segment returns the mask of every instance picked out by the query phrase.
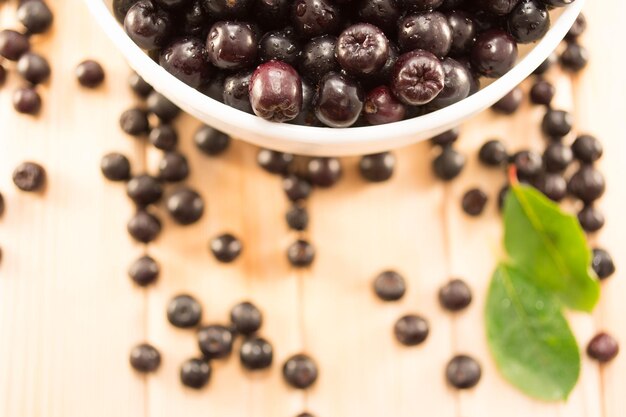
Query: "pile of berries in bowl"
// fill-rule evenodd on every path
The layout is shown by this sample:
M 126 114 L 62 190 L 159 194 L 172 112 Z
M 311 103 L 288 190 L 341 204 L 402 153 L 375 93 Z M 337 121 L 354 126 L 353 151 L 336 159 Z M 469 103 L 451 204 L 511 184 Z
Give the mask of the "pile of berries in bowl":
M 129 38 L 172 76 L 211 99 L 266 120 L 310 127 L 357 128 L 419 119 L 460 102 L 481 89 L 481 79 L 492 80 L 507 75 L 518 61 L 518 45 L 534 43 L 543 38 L 551 27 L 551 10 L 583 1 L 562 0 L 113 0 L 110 8 Z M 462 118 L 485 108 L 505 94 L 534 69 L 530 66 L 508 82 L 508 88 L 492 94 L 457 114 Z M 457 121 L 454 116 L 443 118 L 427 128 L 442 131 Z M 538 66 L 568 30 L 563 28 L 561 33 L 533 64 Z M 294 134 L 296 130 L 283 130 L 279 135 Z M 253 129 L 268 129 L 268 125 L 258 124 Z

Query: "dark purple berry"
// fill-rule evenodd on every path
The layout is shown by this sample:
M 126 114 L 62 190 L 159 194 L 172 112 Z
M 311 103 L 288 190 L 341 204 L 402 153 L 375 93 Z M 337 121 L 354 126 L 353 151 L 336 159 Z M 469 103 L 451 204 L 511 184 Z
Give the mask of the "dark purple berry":
M 372 125 L 376 125 L 396 122 L 404 119 L 406 114 L 406 108 L 404 104 L 397 100 L 391 91 L 388 86 L 380 86 L 370 91 L 366 96 L 363 109 L 364 118 Z
M 247 301 L 245 301 L 236 305 L 231 309 L 230 318 L 232 324 L 237 333 L 244 335 L 250 335 L 256 332 L 261 328 L 263 320 L 263 316 L 260 310 L 253 304 Z
M 431 138 L 430 140 L 432 144 L 438 146 L 442 147 L 447 147 L 451 145 L 457 141 L 459 137 L 460 133 L 460 127 L 455 127 Z
M 376 154 L 368 155 L 362 157 L 359 164 L 359 169 L 361 176 L 368 181 L 373 182 L 383 182 L 389 180 L 393 175 L 396 159 L 393 153 L 386 152 Z
M 518 51 L 516 42 L 509 34 L 501 30 L 493 29 L 480 34 L 477 38 L 472 48 L 471 55 L 471 60 L 472 66 L 477 72 L 486 77 L 493 78 L 497 78 L 502 76 L 510 70 L 516 62 Z
M 254 336 L 244 340 L 241 345 L 240 350 L 240 361 L 244 368 L 254 371 L 268 368 L 272 365 L 273 359 L 273 348 L 271 344 L 263 338 Z
M 597 232 L 599 230 L 604 226 L 605 222 L 605 218 L 603 214 L 600 210 L 595 207 L 591 205 L 586 205 L 577 215 L 578 220 L 583 230 L 589 233 Z
M 187 387 L 195 389 L 199 389 L 205 386 L 209 382 L 212 372 L 211 364 L 205 359 L 192 358 L 182 363 L 180 370 L 180 379 L 182 384 Z
M 316 186 L 323 188 L 327 188 L 336 184 L 342 176 L 342 172 L 341 162 L 336 158 L 312 158 L 307 165 L 307 169 L 309 180 Z
M 348 77 L 336 72 L 330 72 L 323 77 L 318 88 L 317 94 L 315 98 L 315 113 L 318 119 L 328 127 L 343 128 L 351 126 L 356 122 L 360 115 L 363 107 L 364 99 L 364 94 L 358 83 Z
M 153 50 L 161 47 L 167 42 L 172 30 L 172 23 L 169 14 L 163 10 L 152 0 L 138 0 L 128 11 L 124 20 L 124 27 L 126 32 L 133 41 L 141 48 L 147 50 Z
M 575 73 L 580 71 L 586 67 L 588 63 L 589 59 L 589 53 L 587 49 L 583 46 L 575 42 L 568 42 L 566 49 L 562 53 L 560 57 L 560 62 L 562 67 L 567 70 Z
M 335 52 L 337 39 L 335 37 L 326 35 L 312 39 L 304 47 L 301 55 L 299 68 L 302 75 L 316 85 L 318 84 L 322 77 L 328 73 L 339 69 L 339 65 L 335 57 Z
M 158 126 L 151 129 L 149 135 L 149 140 L 152 145 L 156 148 L 165 151 L 174 151 L 178 143 L 178 134 L 176 130 L 172 125 L 168 124 L 163 124 Z
M 373 286 L 375 294 L 383 301 L 397 301 L 401 299 L 406 292 L 406 283 L 404 277 L 395 271 L 389 270 L 381 273 L 374 280 Z
M 232 234 L 226 233 L 212 239 L 210 243 L 210 249 L 215 258 L 220 262 L 225 263 L 230 263 L 237 259 L 243 250 L 242 242 Z
M 545 6 L 537 0 L 521 0 L 508 16 L 507 26 L 509 32 L 518 43 L 529 43 L 534 42 L 542 38 L 547 32 L 550 26 L 550 16 Z
M 139 286 L 145 287 L 157 281 L 160 273 L 160 266 L 152 257 L 145 255 L 135 260 L 130 266 L 128 270 L 128 274 L 132 281 Z
M 466 157 L 456 151 L 451 147 L 445 147 L 442 151 L 440 155 L 437 156 L 433 162 L 433 169 L 436 176 L 444 181 L 448 181 L 454 179 L 460 174 L 464 167 L 466 162 Z
M 508 153 L 503 143 L 499 140 L 491 140 L 483 144 L 479 151 L 479 160 L 484 164 L 488 166 L 497 167 L 501 166 L 508 161 Z
M 166 209 L 174 221 L 181 225 L 189 225 L 198 221 L 203 215 L 205 206 L 202 197 L 195 191 L 186 187 L 181 187 L 173 192 L 167 197 L 166 204 Z
M 172 102 L 167 98 L 158 92 L 154 91 L 149 95 L 146 103 L 147 105 L 147 110 L 151 113 L 157 116 L 161 122 L 166 123 L 170 122 L 176 118 L 180 113 L 180 109 Z
M 285 193 L 290 200 L 294 202 L 307 199 L 312 191 L 312 187 L 310 183 L 304 179 L 294 174 L 286 176 L 283 180 L 283 189 Z
M 317 365 L 313 359 L 307 355 L 303 354 L 298 354 L 289 358 L 285 363 L 283 367 L 283 376 L 286 382 L 292 387 L 300 389 L 305 389 L 314 384 L 318 377 L 318 370 Z
M 587 353 L 589 357 L 603 363 L 609 362 L 617 356 L 619 352 L 619 345 L 616 339 L 603 331 L 592 338 L 587 347 Z
M 451 48 L 453 36 L 451 28 L 445 15 L 438 12 L 427 12 L 427 13 L 416 15 L 409 15 L 402 19 L 399 24 L 398 43 L 402 52 L 408 52 L 420 49 L 430 52 L 440 58 L 447 56 Z
M 458 389 L 468 389 L 473 387 L 478 384 L 482 374 L 481 368 L 479 363 L 471 357 L 464 355 L 457 355 L 446 365 L 446 377 L 450 385 Z
M 143 209 L 139 209 L 127 224 L 127 229 L 130 235 L 136 240 L 143 243 L 149 243 L 157 238 L 161 231 L 161 223 L 159 218 Z
M 277 31 L 267 32 L 261 39 L 259 45 L 259 59 L 263 62 L 274 60 L 284 62 L 292 66 L 296 65 L 301 52 L 300 46 L 291 30 L 281 30 Z
M 229 356 L 232 350 L 233 342 L 233 334 L 229 329 L 221 325 L 210 325 L 202 328 L 197 332 L 199 348 L 206 359 L 221 359 Z
M 41 108 L 41 98 L 38 92 L 34 88 L 30 87 L 23 87 L 15 90 L 13 94 L 12 100 L 14 108 L 17 112 L 30 115 L 37 115 Z
M 296 0 L 292 5 L 292 19 L 293 25 L 297 33 L 305 38 L 314 38 L 312 37 L 328 34 L 334 34 L 339 31 L 341 21 L 340 8 L 328 0 Z
M 441 306 L 448 310 L 456 312 L 464 309 L 469 306 L 472 300 L 472 293 L 468 285 L 463 281 L 459 279 L 453 279 L 442 287 L 439 292 L 439 299 Z
M 465 98 L 469 95 L 471 86 L 471 78 L 472 76 L 466 66 L 451 58 L 445 58 L 442 62 L 444 73 L 444 88 L 431 103 L 436 107 L 441 108 L 446 107 L 458 102 Z
M 193 137 L 194 142 L 197 148 L 206 155 L 215 156 L 220 154 L 226 151 L 230 145 L 231 140 L 230 136 L 218 130 L 206 125 L 202 125 L 196 131 Z
M 202 316 L 202 307 L 198 301 L 192 296 L 184 294 L 185 295 L 179 295 L 171 299 L 167 307 L 167 320 L 174 326 L 180 328 L 190 328 L 194 327 L 200 323 Z
M 46 181 L 46 172 L 42 165 L 32 162 L 23 162 L 14 169 L 12 176 L 13 183 L 17 186 L 18 189 L 27 192 L 34 192 L 41 191 L 45 185 Z
M 207 49 L 210 61 L 215 66 L 223 69 L 234 70 L 247 68 L 253 65 L 256 60 L 258 48 L 257 34 L 251 25 L 247 23 L 230 21 L 222 21 L 214 24 L 209 33 L 207 41 Z
M 549 81 L 543 80 L 538 80 L 532 87 L 530 91 L 530 98 L 532 103 L 549 107 L 556 92 L 556 88 Z
M 568 186 L 569 192 L 581 200 L 586 203 L 590 203 L 598 199 L 604 194 L 606 186 L 603 175 L 597 170 L 591 166 L 582 166 L 570 179 Z
M 191 87 L 196 88 L 208 80 L 211 70 L 207 52 L 204 42 L 197 38 L 193 37 L 183 37 L 172 42 L 161 51 L 159 62 L 164 69 Z
M 421 50 L 417 50 L 400 56 L 395 64 L 391 84 L 392 90 L 398 99 L 408 105 L 423 105 L 433 100 L 444 89 L 445 75 L 442 64 L 432 53 Z
M 121 129 L 126 133 L 132 136 L 140 136 L 149 133 L 149 124 L 148 117 L 145 111 L 141 109 L 137 108 L 133 108 L 123 112 L 121 116 L 119 121 Z
M 470 190 L 465 193 L 462 199 L 462 207 L 465 213 L 471 216 L 479 216 L 483 212 L 489 197 L 481 190 L 476 188 Z
M 557 173 L 544 173 L 533 181 L 533 185 L 547 197 L 555 202 L 559 202 L 565 198 L 567 194 L 567 182 L 561 174 Z
M 25 35 L 16 31 L 8 29 L 0 31 L 0 56 L 12 61 L 17 61 L 22 55 L 30 50 L 30 45 L 29 38 Z
M 253 73 L 249 71 L 245 71 L 227 77 L 224 82 L 223 91 L 223 102 L 227 105 L 247 113 L 254 113 L 250 101 L 250 81 Z
M 560 173 L 566 170 L 573 161 L 573 153 L 571 148 L 559 142 L 553 142 L 547 146 L 543 156 L 544 163 L 547 171 L 554 173 Z
M 287 253 L 287 257 L 291 265 L 296 268 L 304 268 L 309 266 L 313 263 L 315 256 L 315 248 L 308 242 L 301 239 L 296 241 L 288 247 Z
M 146 174 L 142 174 L 134 177 L 128 182 L 126 190 L 128 197 L 132 199 L 140 207 L 156 203 L 160 200 L 163 194 L 163 188 L 160 182 L 156 178 Z
M 543 161 L 542 156 L 532 151 L 520 151 L 513 155 L 512 162 L 515 165 L 517 173 L 519 179 L 525 181 L 537 177 L 543 170 Z
M 109 181 L 124 181 L 130 179 L 131 166 L 127 157 L 119 153 L 112 152 L 102 157 L 100 167 L 103 174 Z
M 548 109 L 542 121 L 542 130 L 547 136 L 558 139 L 567 135 L 572 129 L 574 122 L 572 114 L 566 111 L 558 110 Z
M 472 18 L 469 14 L 463 11 L 453 10 L 447 14 L 448 23 L 450 27 L 452 36 L 451 48 L 450 53 L 453 55 L 466 55 L 470 52 L 475 40 L 476 34 L 476 28 Z
M 267 149 L 260 149 L 257 155 L 257 161 L 258 165 L 271 174 L 277 174 L 281 175 L 287 174 L 288 170 L 294 159 L 293 154 L 284 153 Z
M 302 92 L 300 76 L 293 67 L 283 62 L 275 61 L 272 61 L 259 65 L 252 75 L 249 86 L 250 101 L 253 110 L 256 115 L 264 119 L 275 122 L 285 122 L 294 119 L 300 111 L 302 106 Z
M 416 346 L 424 342 L 427 338 L 429 334 L 429 324 L 427 320 L 417 315 L 407 315 L 400 318 L 394 325 L 394 334 L 397 340 L 402 344 L 406 346 Z
M 17 63 L 17 71 L 25 80 L 34 85 L 42 83 L 46 81 L 50 77 L 51 71 L 49 63 L 45 58 L 38 54 L 30 52 L 27 52 L 21 56 Z
M 592 267 L 595 272 L 600 280 L 607 279 L 615 273 L 616 269 L 613 259 L 609 253 L 605 249 L 593 248 Z
M 50 27 L 53 21 L 54 17 L 52 12 L 45 2 L 40 0 L 36 1 L 30 1 L 21 2 L 17 10 L 17 17 L 20 22 L 25 28 L 28 34 L 37 34 L 46 32 Z
M 217 19 L 238 18 L 245 18 L 247 14 L 251 11 L 253 4 L 253 0 L 203 0 L 203 4 L 208 13 L 209 16 Z
M 161 356 L 158 350 L 151 345 L 145 343 L 136 346 L 131 350 L 130 357 L 130 365 L 137 371 L 143 373 L 148 373 L 155 372 L 159 367 L 161 363 Z
M 592 135 L 581 135 L 576 139 L 572 145 L 572 150 L 576 159 L 584 163 L 592 163 L 600 159 L 603 153 L 603 147 L 600 141 Z
M 349 27 L 342 32 L 337 39 L 336 48 L 336 58 L 343 69 L 350 73 L 357 74 L 372 74 L 381 70 L 387 61 L 389 54 L 389 42 L 383 32 L 375 26 L 365 23 L 361 23 Z

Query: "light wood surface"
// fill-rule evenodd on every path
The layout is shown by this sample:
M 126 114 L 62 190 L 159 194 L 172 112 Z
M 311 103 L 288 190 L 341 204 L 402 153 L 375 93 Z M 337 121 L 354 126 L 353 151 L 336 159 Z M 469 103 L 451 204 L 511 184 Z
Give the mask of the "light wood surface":
M 145 247 L 132 242 L 124 230 L 133 210 L 122 185 L 105 182 L 98 169 L 102 154 L 117 149 L 130 157 L 135 172 L 153 171 L 159 156 L 142 141 L 123 136 L 116 122 L 121 111 L 137 102 L 126 87 L 127 67 L 91 20 L 80 0 L 52 1 L 57 18 L 51 35 L 38 39 L 34 48 L 49 57 L 53 65 L 52 81 L 40 88 L 45 104 L 39 118 L 18 115 L 11 110 L 11 90 L 20 83 L 14 74 L 0 92 L 0 188 L 8 207 L 0 222 L 0 244 L 4 253 L 0 270 L 0 417 L 197 416 L 291 417 L 306 409 L 320 417 L 392 416 L 485 417 L 622 417 L 626 415 L 626 354 L 622 355 L 604 368 L 584 358 L 581 380 L 567 404 L 549 404 L 532 401 L 513 389 L 499 377 L 485 345 L 482 309 L 487 284 L 500 251 L 500 221 L 494 199 L 505 178 L 477 164 L 476 150 L 489 137 L 502 137 L 512 149 L 527 147 L 541 149 L 542 139 L 538 125 L 542 111 L 527 104 L 512 119 L 485 113 L 464 126 L 459 148 L 469 157 L 469 165 L 458 180 L 446 185 L 434 180 L 429 167 L 434 151 L 425 143 L 395 151 L 398 161 L 395 177 L 388 183 L 368 186 L 357 174 L 357 158 L 344 159 L 345 178 L 332 190 L 316 190 L 310 201 L 311 227 L 305 234 L 319 249 L 314 267 L 302 272 L 288 267 L 284 250 L 298 235 L 287 230 L 283 217 L 287 206 L 278 179 L 263 172 L 255 165 L 256 148 L 238 142 L 221 158 L 208 158 L 194 151 L 190 136 L 199 123 L 185 116 L 178 121 L 184 150 L 194 170 L 188 183 L 200 191 L 209 207 L 201 223 L 187 228 L 176 226 L 163 214 L 164 231 L 158 241 Z M 624 240 L 626 207 L 624 122 L 626 95 L 618 26 L 626 11 L 623 0 L 590 3 L 585 11 L 591 26 L 584 40 L 593 52 L 591 64 L 581 76 L 571 77 L 553 69 L 548 77 L 558 85 L 557 105 L 576 114 L 578 131 L 594 133 L 603 139 L 607 151 L 600 165 L 610 186 L 600 205 L 608 217 L 607 227 L 591 240 L 611 250 L 620 269 L 626 261 Z M 229 361 L 215 362 L 213 379 L 206 389 L 196 392 L 183 388 L 177 379 L 180 362 L 198 353 L 194 333 L 175 329 L 165 320 L 165 305 L 172 296 L 182 292 L 194 293 L 203 303 L 206 323 L 226 322 L 231 305 L 248 298 L 263 308 L 266 320 L 261 333 L 273 342 L 276 355 L 271 371 L 253 375 L 242 371 L 235 354 Z M 570 315 L 581 347 L 598 329 L 607 329 L 626 345 L 626 278 L 622 269 L 604 285 L 601 304 L 592 316 Z M 477 388 L 462 393 L 447 388 L 442 374 L 446 362 L 454 353 L 468 353 L 480 359 L 485 374 Z M 302 350 L 318 360 L 321 376 L 314 388 L 304 393 L 286 387 L 279 372 L 286 357 Z M 431 335 L 423 347 L 403 348 L 394 341 L 391 331 L 394 321 L 407 311 L 421 313 L 431 321 Z M 443 312 L 435 299 L 438 288 L 452 276 L 464 277 L 472 286 L 476 300 L 466 312 L 453 315 Z M 408 294 L 400 303 L 383 304 L 373 297 L 370 280 L 384 268 L 398 268 L 409 280 Z M 10 181 L 13 168 L 23 160 L 40 161 L 48 170 L 48 187 L 42 195 L 19 192 Z M 127 356 L 131 346 L 146 339 L 163 351 L 163 365 L 156 375 L 141 377 L 129 369 Z M 245 247 L 243 257 L 230 266 L 219 265 L 207 252 L 209 238 L 226 230 L 242 237 Z M 163 266 L 159 284 L 145 290 L 133 286 L 125 273 L 130 261 L 147 251 Z M 107 84 L 94 92 L 77 88 L 73 67 L 87 56 L 98 59 L 107 68 Z M 479 219 L 468 219 L 460 209 L 460 197 L 472 185 L 488 190 L 491 200 L 487 212 Z M 12 5 L 0 7 L 0 22 L 14 26 Z

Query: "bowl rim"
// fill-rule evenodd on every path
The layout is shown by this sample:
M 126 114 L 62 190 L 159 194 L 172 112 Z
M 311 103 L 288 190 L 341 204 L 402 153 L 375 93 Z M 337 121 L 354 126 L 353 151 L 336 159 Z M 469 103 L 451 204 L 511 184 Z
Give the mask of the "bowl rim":
M 417 141 L 416 136 L 424 132 L 440 132 L 450 128 L 490 106 L 529 76 L 557 47 L 565 36 L 583 7 L 585 0 L 577 0 L 565 7 L 544 37 L 536 43 L 530 52 L 518 61 L 511 70 L 474 94 L 452 105 L 425 115 L 393 123 L 381 125 L 345 128 L 314 127 L 271 122 L 228 106 L 209 97 L 179 80 L 157 64 L 129 38 L 103 0 L 84 0 L 94 17 L 125 58 L 128 64 L 160 92 L 178 104 L 191 109 L 190 113 L 200 117 L 206 115 L 215 121 L 216 127 L 231 131 L 233 135 L 247 141 L 251 135 L 270 138 L 274 142 L 297 142 L 300 147 L 336 149 L 378 144 L 387 142 L 389 148 L 407 145 Z M 241 134 L 233 133 L 229 126 L 234 127 Z M 248 140 L 260 144 L 264 141 L 258 140 Z

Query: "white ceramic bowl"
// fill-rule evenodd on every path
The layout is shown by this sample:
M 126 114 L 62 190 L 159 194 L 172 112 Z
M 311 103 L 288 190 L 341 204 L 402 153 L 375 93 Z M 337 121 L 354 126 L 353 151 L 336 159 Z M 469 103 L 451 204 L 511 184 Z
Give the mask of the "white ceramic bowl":
M 125 33 L 110 11 L 111 0 L 84 0 L 99 24 L 128 61 L 129 65 L 157 90 L 188 113 L 208 124 L 233 136 L 260 146 L 297 154 L 325 156 L 339 156 L 375 153 L 403 146 L 432 137 L 458 125 L 465 120 L 489 107 L 531 74 L 552 52 L 564 37 L 583 7 L 584 0 L 577 0 L 566 8 L 555 10 L 552 15 L 552 27 L 540 42 L 520 51 L 520 58 L 516 66 L 504 76 L 488 85 L 475 94 L 453 105 L 423 116 L 386 125 L 336 129 L 272 123 L 217 102 L 185 84 L 169 74 L 143 52 Z

